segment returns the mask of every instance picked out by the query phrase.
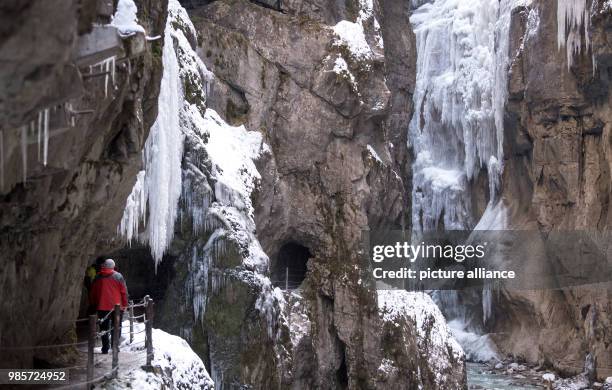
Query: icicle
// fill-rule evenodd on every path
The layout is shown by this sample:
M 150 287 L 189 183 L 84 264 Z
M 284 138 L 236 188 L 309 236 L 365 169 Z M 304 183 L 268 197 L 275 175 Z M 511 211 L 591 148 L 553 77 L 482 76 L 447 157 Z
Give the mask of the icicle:
M 575 55 L 579 55 L 582 50 L 582 33 L 584 36 L 586 50 L 590 50 L 590 17 L 587 5 L 587 0 L 557 0 L 557 41 L 559 51 L 564 45 L 566 48 L 566 53 L 568 70 L 573 64 Z
M 485 325 L 487 321 L 491 318 L 492 310 L 492 293 L 490 289 L 486 288 L 482 290 L 482 304 L 483 318 L 483 322 Z
M 27 177 L 27 129 L 28 129 L 27 125 L 25 125 L 21 127 L 21 149 L 22 159 L 23 177 L 23 181 L 25 184 Z
M 48 158 L 48 154 L 49 132 L 49 109 L 45 109 L 43 112 L 43 139 L 44 137 L 43 146 L 43 165 L 46 166 L 47 164 Z
M 75 127 L 76 125 L 76 115 L 75 115 L 73 107 L 71 103 L 69 105 L 69 112 L 71 124 L 72 127 Z
M 115 84 L 115 73 L 116 61 L 116 57 L 114 56 L 110 58 L 111 66 L 110 64 L 111 70 L 111 77 L 112 85 L 114 88 Z
M 43 115 L 42 111 L 38 113 L 38 117 L 37 136 L 37 148 L 38 154 L 37 152 L 38 158 L 37 156 L 39 163 L 41 159 L 41 140 L 43 121 Z
M 109 68 L 109 63 L 108 59 L 103 62 L 104 71 L 105 73 L 104 86 L 105 98 L 109 97 L 108 96 L 108 92 Z

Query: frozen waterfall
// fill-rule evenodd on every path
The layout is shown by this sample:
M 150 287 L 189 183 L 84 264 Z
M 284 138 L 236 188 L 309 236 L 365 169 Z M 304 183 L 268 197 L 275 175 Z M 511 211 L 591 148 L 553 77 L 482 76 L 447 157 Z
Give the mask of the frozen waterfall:
M 506 228 L 506 211 L 499 197 L 503 164 L 503 120 L 507 95 L 507 79 L 509 64 L 509 34 L 511 11 L 516 5 L 527 5 L 528 1 L 512 0 L 435 0 L 427 2 L 412 2 L 415 9 L 410 19 L 416 36 L 417 50 L 417 75 L 414 99 L 415 112 L 409 126 L 409 144 L 414 148 L 412 211 L 413 232 L 417 236 L 422 232 L 443 229 L 449 230 L 502 229 Z M 443 294 L 434 294 L 451 319 L 455 319 L 455 328 L 462 331 L 455 335 L 469 354 L 471 348 L 482 344 L 483 339 L 466 329 L 464 307 L 458 307 L 457 292 L 450 291 Z M 475 216 L 472 207 L 473 190 L 470 185 L 482 174 L 487 174 L 489 204 L 482 216 Z M 483 290 L 482 295 L 483 324 L 492 315 L 492 290 Z M 487 349 L 486 357 L 495 356 L 493 347 Z
M 484 168 L 488 173 L 492 199 L 496 196 L 499 180 L 503 166 L 503 115 L 507 92 L 507 83 L 510 13 L 514 2 L 510 0 L 480 0 L 476 1 L 454 0 L 437 0 L 422 5 L 414 11 L 411 20 L 417 40 L 417 82 L 414 96 L 415 114 L 409 126 L 409 141 L 414 150 L 416 161 L 413 168 L 413 227 L 422 231 L 436 229 L 441 225 L 447 229 L 471 229 L 477 221 L 473 221 L 468 181 L 478 176 Z

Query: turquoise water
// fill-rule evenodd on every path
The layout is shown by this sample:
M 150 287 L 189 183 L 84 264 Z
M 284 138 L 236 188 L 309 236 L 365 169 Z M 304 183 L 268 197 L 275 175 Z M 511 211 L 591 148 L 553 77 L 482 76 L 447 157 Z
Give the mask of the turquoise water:
M 467 363 L 467 373 L 468 389 L 507 390 L 543 389 L 543 387 L 538 385 L 533 385 L 521 383 L 521 380 L 516 379 L 508 375 L 498 374 L 487 372 L 488 370 L 486 365 L 477 363 Z

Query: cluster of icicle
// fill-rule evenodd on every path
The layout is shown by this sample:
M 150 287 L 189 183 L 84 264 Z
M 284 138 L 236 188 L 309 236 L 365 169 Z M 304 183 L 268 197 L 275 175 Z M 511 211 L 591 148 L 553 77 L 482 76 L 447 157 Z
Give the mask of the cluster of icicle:
M 203 322 L 209 293 L 209 287 L 212 294 L 217 294 L 220 289 L 224 284 L 224 275 L 220 272 L 216 272 L 212 269 L 213 259 L 219 256 L 224 256 L 227 252 L 226 242 L 224 238 L 225 233 L 223 229 L 217 229 L 213 233 L 205 245 L 201 249 L 196 246 L 192 247 L 192 260 L 189 266 L 189 276 L 186 285 L 186 298 L 192 302 L 192 307 L 195 318 Z
M 116 56 L 111 56 L 93 65 L 89 66 L 89 74 L 92 75 L 94 74 L 94 69 L 104 73 L 104 86 L 105 98 L 108 97 L 108 93 L 109 79 L 112 83 L 113 88 L 115 84 Z
M 179 66 L 173 42 L 173 31 L 170 18 L 168 18 L 162 56 L 163 72 L 158 103 L 158 115 L 145 144 L 143 155 L 143 171 L 138 174 L 136 183 L 127 201 L 123 217 L 118 232 L 130 241 L 137 238 L 149 245 L 156 264 L 161 260 L 173 237 L 175 223 L 178 212 L 178 203 L 181 193 L 181 163 L 183 152 L 183 134 L 181 130 L 180 115 L 183 103 L 183 94 L 179 72 Z M 147 227 L 146 231 L 138 238 L 138 231 L 141 223 Z
M 567 64 L 568 69 L 574 64 L 574 57 L 582 52 L 583 45 L 582 41 L 584 36 L 584 45 L 586 50 L 589 50 L 591 45 L 590 40 L 590 11 L 588 5 L 588 0 L 557 0 L 557 41 L 559 49 L 566 47 Z M 596 65 L 593 59 L 593 65 L 594 71 Z
M 43 165 L 47 166 L 48 156 L 49 132 L 49 125 L 50 109 L 46 108 L 38 112 L 36 119 L 31 121 L 27 124 L 20 127 L 21 150 L 22 166 L 22 179 L 25 184 L 27 179 L 28 159 L 28 146 L 30 137 L 35 136 L 37 141 L 38 149 L 38 161 L 42 161 Z M 5 176 L 4 167 L 5 163 L 4 150 L 4 130 L 0 130 L 0 189 L 4 189 L 5 183 Z
M 413 169 L 413 228 L 416 236 L 422 231 L 438 230 L 441 226 L 448 230 L 465 230 L 478 229 L 501 230 L 506 228 L 506 210 L 499 197 L 503 167 L 503 116 L 508 95 L 507 78 L 510 61 L 509 49 L 510 41 L 509 33 L 512 9 L 519 5 L 527 5 L 529 0 L 437 0 L 426 2 L 412 0 L 412 5 L 416 8 L 410 19 L 416 36 L 417 48 L 417 78 L 414 99 L 415 114 L 409 126 L 409 141 L 414 148 L 416 159 Z M 472 209 L 472 194 L 468 184 L 485 170 L 489 183 L 489 203 L 481 220 L 474 220 Z M 487 322 L 493 310 L 492 290 L 485 288 L 482 292 L 483 323 Z M 453 305 L 445 294 L 436 298 L 450 317 L 464 322 L 466 316 L 460 313 L 453 313 Z
M 51 111 L 55 112 L 61 109 L 65 110 L 65 114 L 69 119 L 69 125 L 73 128 L 76 124 L 76 118 L 71 103 L 67 102 L 63 106 L 43 109 L 39 111 L 36 119 L 25 125 L 20 128 L 21 144 L 21 152 L 23 173 L 22 179 L 25 183 L 27 179 L 27 174 L 28 150 L 29 138 L 36 136 L 38 147 L 38 161 L 43 163 L 46 167 L 48 160 L 49 128 L 49 123 Z M 116 56 L 111 56 L 93 65 L 89 66 L 89 75 L 94 74 L 94 70 L 104 73 L 104 90 L 105 98 L 108 98 L 109 86 L 109 80 L 114 89 L 115 82 Z M 4 189 L 4 131 L 0 131 L 0 189 Z
M 437 0 L 422 5 L 415 10 L 411 18 L 417 41 L 417 82 L 414 96 L 415 114 L 409 126 L 409 139 L 415 150 L 416 160 L 413 170 L 413 225 L 416 229 L 431 230 L 443 224 L 446 229 L 469 229 L 473 227 L 470 192 L 467 187 L 468 181 L 476 177 L 483 168 L 487 171 L 492 189 L 498 188 L 503 158 L 503 116 L 507 93 L 507 82 L 510 16 L 514 0 Z

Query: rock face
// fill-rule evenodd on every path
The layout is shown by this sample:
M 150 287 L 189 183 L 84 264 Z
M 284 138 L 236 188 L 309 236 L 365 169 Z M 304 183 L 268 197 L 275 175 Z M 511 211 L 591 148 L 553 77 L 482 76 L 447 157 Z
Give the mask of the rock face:
M 0 345 L 5 348 L 73 341 L 73 320 L 77 317 L 84 269 L 94 256 L 116 246 L 112 242 L 127 198 L 141 164 L 141 149 L 157 113 L 157 98 L 161 73 L 161 40 L 146 42 L 142 33 L 121 40 L 115 30 L 104 36 L 117 43 L 88 52 L 87 40 L 100 32 L 92 23 L 106 25 L 114 11 L 102 1 L 66 2 L 29 1 L 2 3 L 1 10 L 0 52 L 2 57 L 0 110 L 3 186 L 0 192 L 0 252 L 3 256 L 0 271 L 1 310 L 4 314 L 0 320 Z M 138 1 L 138 21 L 151 36 L 162 34 L 165 23 L 167 1 Z M 32 364 L 32 358 L 52 361 L 59 353 L 42 349 L 35 351 L 3 352 L 2 365 L 17 367 L 16 361 L 26 367 Z M 44 142 L 38 142 L 46 126 L 49 134 L 48 152 Z M 42 154 L 48 154 L 48 161 L 45 167 Z
M 207 99 L 203 133 L 188 135 L 183 163 L 183 187 L 189 194 L 181 210 L 186 215 L 166 258 L 175 258 L 175 277 L 166 294 L 160 316 L 163 328 L 187 338 L 205 361 L 217 386 L 247 385 L 256 388 L 418 388 L 460 389 L 465 383 L 463 355 L 446 354 L 439 359 L 453 374 L 441 374 L 424 358 L 426 346 L 418 343 L 416 320 L 406 312 L 396 319 L 403 324 L 397 329 L 380 314 L 377 295 L 362 263 L 362 229 L 405 227 L 410 187 L 406 181 L 409 157 L 403 123 L 411 114 L 411 97 L 414 84 L 414 40 L 408 20 L 408 6 L 392 2 L 338 2 L 322 5 L 297 1 L 283 2 L 283 13 L 246 1 L 219 1 L 189 9 L 197 32 L 197 52 L 214 76 Z M 247 196 L 227 186 L 227 174 L 235 168 L 222 166 L 228 155 L 215 156 L 216 131 L 243 140 L 226 146 L 239 158 L 245 152 L 246 171 Z M 292 310 L 296 300 L 272 287 L 268 278 L 283 274 L 288 250 L 301 259 L 306 275 L 290 282 L 300 285 L 298 312 Z M 259 154 L 235 146 L 255 134 L 262 136 Z M 207 200 L 203 210 L 214 222 L 199 223 L 193 206 Z M 262 261 L 253 258 L 260 244 L 267 257 Z M 257 162 L 257 173 L 250 173 L 249 158 Z
M 587 5 L 591 48 L 586 50 L 583 32 L 582 53 L 576 53 L 569 67 L 566 48 L 557 46 L 557 10 L 544 1 L 535 1 L 530 6 L 516 9 L 512 16 L 510 53 L 512 60 L 509 81 L 509 100 L 505 119 L 506 163 L 504 170 L 504 196 L 510 208 L 511 228 L 540 230 L 545 232 L 579 230 L 590 231 L 591 238 L 608 231 L 612 224 L 612 215 L 610 211 L 612 152 L 610 135 L 612 127 L 610 81 L 612 67 L 612 10 L 608 2 L 595 0 Z M 582 371 L 586 357 L 590 352 L 597 362 L 597 376 L 604 378 L 612 373 L 609 331 L 611 310 L 608 283 L 551 291 L 507 292 L 494 304 L 496 320 L 490 326 L 494 332 L 507 332 L 509 337 L 495 339 L 503 351 L 534 361 L 549 364 L 564 372 L 575 373 Z M 609 241 L 603 241 L 593 249 L 609 254 Z

